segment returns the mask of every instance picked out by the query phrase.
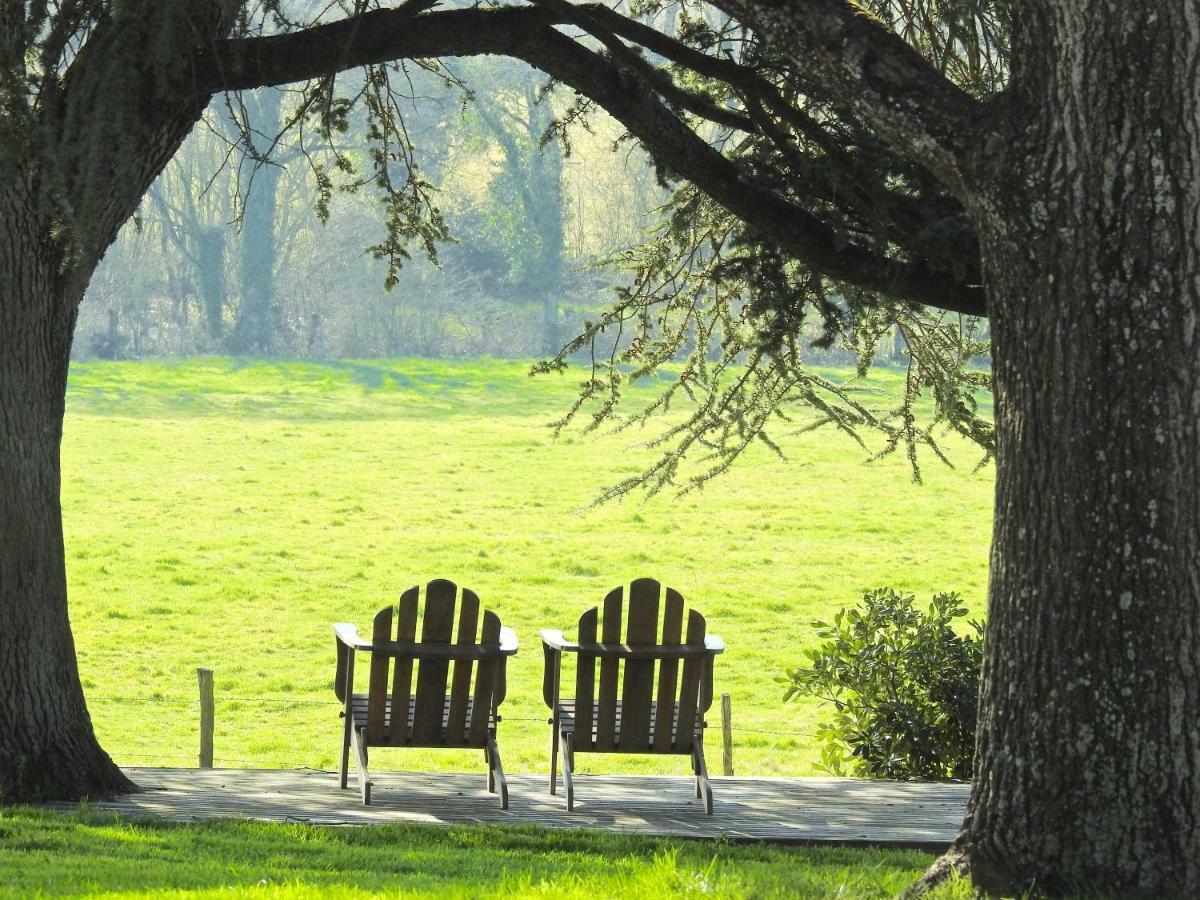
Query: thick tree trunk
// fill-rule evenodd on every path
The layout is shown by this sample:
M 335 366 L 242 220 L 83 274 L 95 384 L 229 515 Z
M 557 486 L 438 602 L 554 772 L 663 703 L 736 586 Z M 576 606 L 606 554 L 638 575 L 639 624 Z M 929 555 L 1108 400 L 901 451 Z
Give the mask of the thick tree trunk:
M 36 228 L 37 215 L 31 211 L 30 191 L 0 191 L 0 313 L 0 506 L 0 685 L 0 803 L 37 799 L 71 799 L 133 789 L 96 741 L 83 696 L 69 622 L 60 498 L 60 450 L 68 363 L 75 313 L 84 282 L 63 274 L 62 260 L 50 238 Z
M 976 777 L 967 822 L 946 863 L 962 865 L 988 891 L 1009 893 L 1031 884 L 1052 894 L 1087 885 L 1118 895 L 1200 896 L 1200 554 L 1200 78 L 1200 7 L 1179 2 L 1120 4 L 1057 0 L 1027 4 L 1017 38 L 1013 132 L 991 146 L 975 214 L 983 241 L 992 325 L 997 426 L 997 499 Z
M 0 801 L 93 796 L 134 789 L 96 742 L 84 700 L 69 622 L 60 500 L 60 448 L 70 347 L 79 303 L 98 261 L 205 109 L 208 97 L 195 91 L 185 61 L 197 45 L 228 33 L 239 5 L 218 0 L 170 4 L 140 0 L 98 20 L 53 91 L 41 97 L 28 144 L 14 144 L 0 161 L 0 696 Z

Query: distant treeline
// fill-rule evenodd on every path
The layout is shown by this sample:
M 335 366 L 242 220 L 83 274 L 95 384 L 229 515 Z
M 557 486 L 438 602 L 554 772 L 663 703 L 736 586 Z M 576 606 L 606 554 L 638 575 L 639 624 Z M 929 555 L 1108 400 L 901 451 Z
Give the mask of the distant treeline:
M 599 117 L 571 131 L 569 154 L 553 126 L 571 113 L 565 99 L 544 91 L 544 77 L 517 63 L 460 62 L 455 69 L 409 71 L 411 100 L 399 109 L 409 142 L 390 165 L 412 203 L 426 206 L 425 227 L 399 236 L 404 252 L 389 248 L 389 209 L 369 182 L 356 186 L 354 174 L 367 151 L 366 120 L 349 116 L 335 150 L 313 153 L 297 137 L 297 95 L 286 89 L 265 89 L 213 104 L 180 153 L 149 192 L 139 216 L 110 249 L 82 307 L 74 353 L 79 357 L 114 359 L 224 353 L 309 358 L 551 356 L 613 300 L 615 290 L 631 277 L 617 262 L 652 230 L 668 194 L 645 157 L 610 121 Z M 827 362 L 852 363 L 852 355 L 834 348 L 813 355 Z
M 406 198 L 429 209 L 423 229 L 400 236 L 401 254 L 388 247 L 389 210 L 371 184 L 354 191 L 354 174 L 368 148 L 366 120 L 351 116 L 335 150 L 314 156 L 296 137 L 297 96 L 285 89 L 266 89 L 213 105 L 170 167 L 152 188 L 138 218 L 111 248 L 84 304 L 75 345 L 79 355 L 108 358 L 224 353 L 317 357 L 537 355 L 556 350 L 592 312 L 605 304 L 622 273 L 596 264 L 639 242 L 649 213 L 667 196 L 644 157 L 627 144 L 612 152 L 620 131 L 604 122 L 574 140 L 570 157 L 548 131 L 564 104 L 553 94 L 542 96 L 543 77 L 519 65 L 491 61 L 435 72 L 413 67 L 409 103 L 398 109 L 409 142 L 389 165 Z M 454 82 L 470 81 L 472 99 Z

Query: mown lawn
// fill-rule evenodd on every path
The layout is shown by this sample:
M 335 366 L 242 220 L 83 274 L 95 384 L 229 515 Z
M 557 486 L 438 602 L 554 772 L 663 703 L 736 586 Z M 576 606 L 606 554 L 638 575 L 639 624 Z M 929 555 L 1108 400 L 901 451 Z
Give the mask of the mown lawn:
M 959 590 L 978 614 L 983 607 L 993 473 L 970 474 L 978 453 L 961 447 L 954 471 L 927 460 L 925 486 L 914 486 L 901 456 L 865 465 L 866 451 L 827 431 L 782 438 L 789 462 L 756 449 L 742 466 L 698 494 L 583 508 L 606 486 L 637 470 L 650 454 L 630 445 L 646 435 L 554 436 L 543 426 L 567 408 L 577 376 L 528 379 L 525 363 L 493 361 L 260 362 L 210 358 L 175 362 L 77 363 L 72 370 L 64 452 L 64 509 L 73 623 L 92 714 L 102 742 L 122 765 L 190 765 L 196 754 L 195 666 L 210 666 L 217 673 L 217 765 L 334 767 L 340 733 L 333 693 L 333 620 L 368 624 L 374 612 L 410 585 L 441 575 L 470 586 L 518 633 L 524 648 L 512 663 L 500 740 L 508 772 L 541 771 L 547 762 L 538 627 L 566 628 L 613 586 L 645 574 L 673 584 L 704 613 L 729 648 L 716 667 L 717 691 L 732 693 L 738 774 L 814 774 L 814 703 L 781 703 L 778 677 L 814 639 L 808 623 L 854 601 L 868 588 L 889 584 L 926 596 L 937 590 Z M 376 767 L 478 770 L 476 755 L 400 750 L 377 755 Z M 583 771 L 686 771 L 682 759 L 584 757 Z M 883 372 L 873 382 L 887 393 L 899 376 Z
M 787 848 L 634 838 L 588 832 L 551 832 L 526 828 L 385 826 L 342 828 L 238 822 L 185 825 L 124 821 L 92 811 L 64 815 L 25 809 L 0 809 L 0 897 L 94 894 L 116 897 L 212 897 L 248 894 L 255 897 L 437 896 L 442 897 L 516 896 L 661 898 L 694 895 L 722 897 L 891 897 L 913 882 L 933 858 L 919 852 L 826 848 Z M 970 896 L 960 885 L 940 896 Z

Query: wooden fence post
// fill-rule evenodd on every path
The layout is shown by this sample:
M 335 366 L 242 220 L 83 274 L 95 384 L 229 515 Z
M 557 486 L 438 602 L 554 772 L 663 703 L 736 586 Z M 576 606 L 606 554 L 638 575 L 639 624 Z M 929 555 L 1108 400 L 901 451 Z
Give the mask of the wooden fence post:
M 725 692 L 721 697 L 721 703 L 723 758 L 723 775 L 728 776 L 734 776 L 733 760 L 732 729 L 731 695 Z
M 199 667 L 196 670 L 200 696 L 200 736 L 199 767 L 211 769 L 213 765 L 213 741 L 215 712 L 214 695 L 214 678 L 212 669 Z

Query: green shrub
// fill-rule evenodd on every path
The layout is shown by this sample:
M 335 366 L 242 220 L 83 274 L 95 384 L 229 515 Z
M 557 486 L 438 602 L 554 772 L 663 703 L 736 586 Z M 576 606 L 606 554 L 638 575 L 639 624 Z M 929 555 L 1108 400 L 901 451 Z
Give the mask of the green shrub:
M 787 671 L 784 700 L 807 693 L 833 704 L 834 718 L 821 724 L 817 736 L 822 743 L 822 767 L 831 774 L 897 778 L 968 779 L 972 773 L 978 691 L 984 632 L 981 622 L 969 622 L 971 633 L 962 636 L 952 628 L 954 620 L 968 615 L 957 593 L 936 594 L 925 612 L 916 607 L 913 595 L 902 595 L 887 587 L 866 593 L 859 607 L 839 611 L 831 622 L 812 623 L 824 645 L 806 652 L 810 665 Z

